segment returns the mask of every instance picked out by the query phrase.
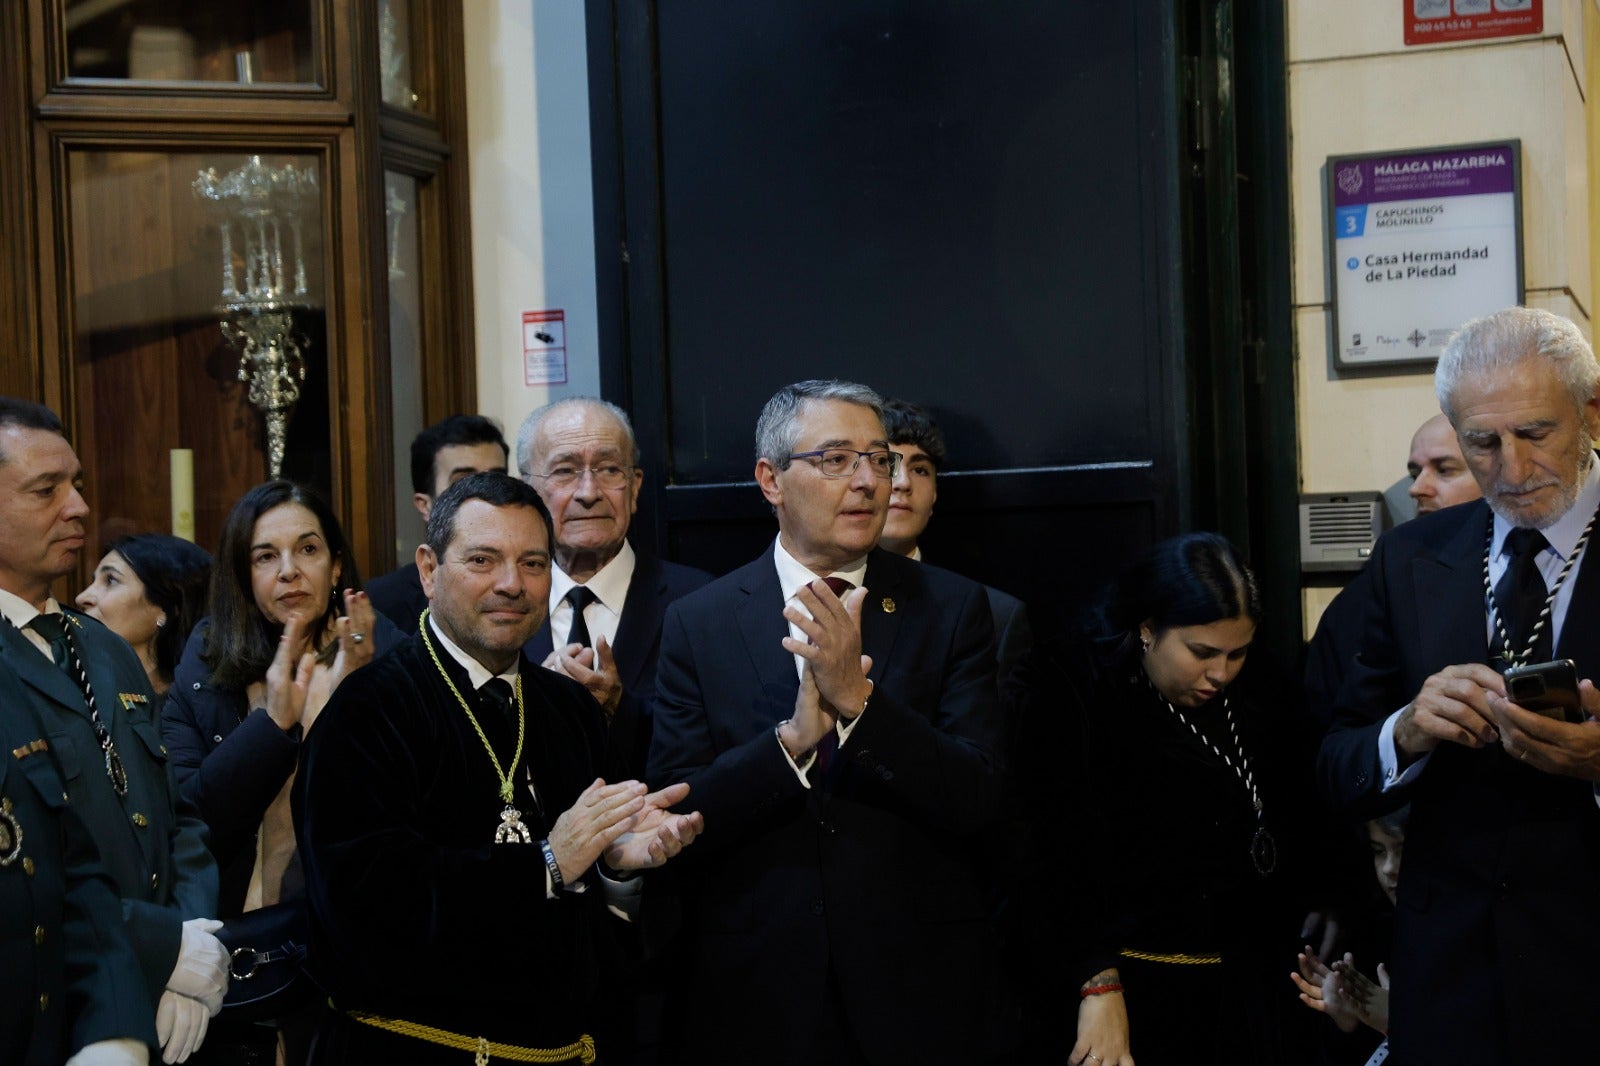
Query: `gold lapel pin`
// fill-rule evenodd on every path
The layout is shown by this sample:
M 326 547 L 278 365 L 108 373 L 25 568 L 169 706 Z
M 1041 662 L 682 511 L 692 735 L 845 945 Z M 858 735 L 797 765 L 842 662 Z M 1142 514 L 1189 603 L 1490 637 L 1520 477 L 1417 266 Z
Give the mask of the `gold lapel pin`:
M 895 601 L 890 597 L 885 597 L 881 603 L 881 607 L 884 613 L 891 614 L 895 612 L 897 608 Z

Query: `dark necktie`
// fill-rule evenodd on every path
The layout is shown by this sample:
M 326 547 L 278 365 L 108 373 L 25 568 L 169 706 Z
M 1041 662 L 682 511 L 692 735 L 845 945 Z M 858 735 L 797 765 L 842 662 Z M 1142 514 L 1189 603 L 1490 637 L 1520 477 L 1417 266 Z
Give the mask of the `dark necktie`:
M 1528 645 L 1529 639 L 1545 608 L 1549 592 L 1537 563 L 1540 553 L 1549 547 L 1549 542 L 1540 530 L 1517 528 L 1507 535 L 1506 546 L 1511 557 L 1506 570 L 1495 588 L 1495 599 L 1508 646 L 1502 649 L 1502 658 L 1507 662 L 1535 663 L 1549 660 L 1552 652 L 1552 622 L 1548 617 L 1540 627 L 1537 641 L 1524 657 L 1517 657 Z
M 83 664 L 70 634 L 70 625 L 64 614 L 37 614 L 27 625 L 49 642 L 53 661 L 76 685 L 85 701 L 96 738 L 104 753 L 106 770 L 115 791 L 119 797 L 125 796 L 128 788 L 126 772 L 113 740 L 99 713 L 93 691 Z
M 484 728 L 493 738 L 492 745 L 502 758 L 509 758 L 516 749 L 518 730 L 518 717 L 513 686 L 502 678 L 494 676 L 476 690 L 480 702 L 487 712 Z M 531 766 L 524 751 L 528 787 L 537 808 L 540 802 L 539 795 L 532 781 Z
M 515 720 L 513 708 L 514 700 L 514 691 L 512 686 L 502 678 L 494 677 L 487 681 L 477 691 L 484 705 L 491 713 L 497 725 L 502 727 L 508 722 L 515 726 Z
M 830 767 L 837 752 L 839 740 L 836 728 L 829 728 L 817 745 L 814 767 L 820 775 L 825 775 Z M 855 588 L 854 584 L 843 578 L 836 576 L 830 576 L 822 579 L 833 593 L 842 600 L 846 593 Z
M 591 646 L 591 637 L 584 616 L 584 609 L 599 598 L 585 585 L 574 585 L 563 598 L 572 605 L 572 618 L 567 643 L 577 643 L 587 648 Z

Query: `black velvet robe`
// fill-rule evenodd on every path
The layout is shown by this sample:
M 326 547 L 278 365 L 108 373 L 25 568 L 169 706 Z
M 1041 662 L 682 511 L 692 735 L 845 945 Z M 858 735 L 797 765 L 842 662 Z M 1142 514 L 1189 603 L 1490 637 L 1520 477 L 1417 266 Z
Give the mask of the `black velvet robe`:
M 392 652 L 354 674 L 338 688 L 307 739 L 292 799 L 311 912 L 310 968 L 337 1010 L 319 1040 L 315 1062 L 463 1061 L 462 1054 L 360 1025 L 339 1014 L 353 1009 L 524 1047 L 559 1047 L 588 1032 L 604 1043 L 599 979 L 615 948 L 614 927 L 592 868 L 583 894 L 564 891 L 547 900 L 545 865 L 538 845 L 493 844 L 502 809 L 497 776 L 479 737 L 416 634 Z M 521 659 L 527 731 L 523 756 L 513 772 L 517 805 L 537 841 L 603 770 L 604 730 L 599 708 L 580 685 Z M 464 673 L 435 638 L 439 658 L 477 715 L 503 765 L 516 748 L 516 723 L 481 709 Z M 530 796 L 529 772 L 540 799 Z
M 1080 982 L 1108 966 L 1118 966 L 1126 988 L 1132 1052 L 1141 1066 L 1222 1062 L 1263 1064 L 1304 1061 L 1313 1013 L 1298 1005 L 1290 978 L 1305 912 L 1314 904 L 1309 880 L 1329 838 L 1315 803 L 1311 740 L 1298 690 L 1255 651 L 1226 695 L 1264 809 L 1259 821 L 1240 778 L 1172 713 L 1148 683 L 1135 654 L 1079 639 L 1045 649 L 1032 663 L 1033 704 L 1027 717 L 1018 782 L 1038 820 L 1020 890 L 1023 928 L 1032 934 L 1033 972 L 1051 973 L 1052 979 L 1030 990 L 1033 1043 L 1070 1048 Z M 1238 763 L 1219 698 L 1182 714 Z M 1119 954 L 1123 948 L 1155 954 L 1222 955 L 1222 965 L 1146 964 Z M 1260 826 L 1275 840 L 1275 867 L 1265 877 L 1252 861 L 1251 844 Z

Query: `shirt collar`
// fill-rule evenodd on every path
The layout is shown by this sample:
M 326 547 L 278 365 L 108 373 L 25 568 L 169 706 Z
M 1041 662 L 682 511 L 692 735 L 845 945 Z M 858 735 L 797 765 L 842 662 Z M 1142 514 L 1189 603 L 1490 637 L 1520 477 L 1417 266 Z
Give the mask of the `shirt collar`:
M 911 560 L 920 562 L 924 559 L 919 544 L 913 548 L 912 553 L 908 556 Z
M 1564 560 L 1570 558 L 1579 538 L 1600 504 L 1600 455 L 1590 462 L 1584 480 L 1584 484 L 1573 506 L 1552 525 L 1542 530 L 1552 549 Z M 1491 555 L 1498 558 L 1504 550 L 1506 538 L 1513 526 L 1500 515 L 1494 514 Z
M 39 614 L 56 614 L 63 613 L 60 604 L 52 597 L 48 598 L 44 610 L 40 611 L 27 601 L 4 589 L 0 589 L 0 614 L 19 630 L 23 629 Z
M 775 538 L 774 560 L 782 593 L 785 601 L 791 599 L 802 586 L 816 580 L 819 576 L 793 558 L 783 547 L 780 538 Z M 857 587 L 863 586 L 867 567 L 867 556 L 863 555 L 857 560 L 825 576 L 837 576 Z
M 617 615 L 621 613 L 636 565 L 636 555 L 626 538 L 617 554 L 583 584 L 592 591 L 600 603 Z M 577 583 L 556 564 L 552 562 L 550 604 L 552 610 Z
M 472 688 L 475 692 L 493 677 L 499 677 L 515 688 L 519 675 L 520 659 L 509 671 L 495 675 L 491 674 L 486 667 L 461 649 L 443 633 L 440 627 L 436 625 L 430 611 L 427 623 L 430 634 L 467 673 Z

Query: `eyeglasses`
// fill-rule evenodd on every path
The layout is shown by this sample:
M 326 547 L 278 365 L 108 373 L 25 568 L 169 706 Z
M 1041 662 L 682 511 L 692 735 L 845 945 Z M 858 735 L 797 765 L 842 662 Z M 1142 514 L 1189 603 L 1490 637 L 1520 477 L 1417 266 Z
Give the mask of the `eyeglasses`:
M 590 475 L 601 489 L 618 489 L 628 484 L 632 472 L 631 468 L 612 463 L 592 467 L 558 466 L 544 474 L 533 473 L 528 476 L 543 479 L 548 486 L 557 489 L 565 489 L 579 484 L 585 475 Z
M 808 460 L 826 478 L 845 478 L 853 475 L 864 459 L 872 473 L 882 479 L 892 479 L 899 468 L 901 456 L 897 453 L 886 450 L 865 451 L 837 448 L 792 454 L 787 457 L 790 461 L 802 459 Z

